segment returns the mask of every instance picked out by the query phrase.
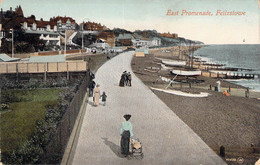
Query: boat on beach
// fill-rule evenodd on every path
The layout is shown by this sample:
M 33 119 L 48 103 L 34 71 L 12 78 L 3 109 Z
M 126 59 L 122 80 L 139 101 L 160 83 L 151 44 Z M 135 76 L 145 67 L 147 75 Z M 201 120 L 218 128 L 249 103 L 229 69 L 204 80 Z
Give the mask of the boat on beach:
M 186 61 L 182 61 L 168 60 L 162 60 L 162 63 L 169 66 L 185 66 L 186 65 Z
M 174 67 L 169 67 L 163 64 L 161 64 L 161 69 L 164 70 L 172 70 L 173 68 Z
M 207 97 L 211 94 L 203 92 L 202 92 L 195 94 L 197 93 L 189 93 L 176 90 L 162 89 L 150 87 L 152 90 L 160 91 L 165 93 L 172 94 L 180 96 L 189 97 Z
M 173 60 L 169 59 L 161 58 L 155 58 L 162 61 L 162 64 L 169 66 L 185 66 L 186 65 L 186 61 Z
M 170 70 L 171 74 L 181 76 L 200 76 L 201 75 L 201 71 L 199 70 L 171 70 L 171 72 Z

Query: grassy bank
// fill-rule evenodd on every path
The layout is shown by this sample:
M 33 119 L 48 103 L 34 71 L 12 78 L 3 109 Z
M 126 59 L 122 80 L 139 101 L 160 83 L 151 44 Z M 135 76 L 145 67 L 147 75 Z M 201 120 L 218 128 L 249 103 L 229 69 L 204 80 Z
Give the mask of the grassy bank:
M 1 148 L 2 152 L 8 152 L 16 148 L 22 143 L 32 134 L 35 129 L 35 122 L 44 119 L 47 105 L 56 105 L 57 101 L 58 93 L 63 89 L 33 89 L 31 90 L 9 90 L 3 91 L 3 95 L 8 95 L 12 94 L 12 97 L 14 97 L 17 99 L 9 104 L 9 109 L 1 112 L 1 122 L 0 120 L 1 128 Z

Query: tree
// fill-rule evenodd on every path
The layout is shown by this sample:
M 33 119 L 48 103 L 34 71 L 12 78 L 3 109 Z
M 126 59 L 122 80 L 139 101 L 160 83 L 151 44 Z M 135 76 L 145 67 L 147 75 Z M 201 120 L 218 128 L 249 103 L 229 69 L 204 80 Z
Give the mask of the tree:
M 40 36 L 40 34 L 26 34 L 24 30 L 14 30 L 13 34 L 14 42 L 14 52 L 17 53 L 26 53 L 35 52 L 35 50 L 43 50 L 44 46 L 45 46 L 45 42 L 39 38 Z M 3 42 L 3 49 L 5 53 L 11 53 L 12 51 L 12 45 L 11 41 L 12 35 L 10 31 L 6 33 L 6 38 Z
M 92 44 L 97 40 L 97 36 L 92 34 L 88 34 L 83 36 L 84 42 L 84 46 L 88 46 Z M 82 37 L 81 33 L 77 33 L 77 35 L 73 38 L 73 42 L 81 46 L 82 44 Z

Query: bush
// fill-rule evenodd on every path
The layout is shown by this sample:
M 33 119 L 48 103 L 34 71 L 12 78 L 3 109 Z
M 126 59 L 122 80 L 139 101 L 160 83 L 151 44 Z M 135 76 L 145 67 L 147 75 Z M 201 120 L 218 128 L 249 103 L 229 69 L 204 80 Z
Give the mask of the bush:
M 1 99 L 2 97 L 2 102 L 7 103 L 19 102 L 22 100 L 16 96 L 13 92 L 9 91 L 6 92 L 2 92 L 2 96 Z
M 59 87 L 65 87 L 69 85 L 73 85 L 73 84 L 77 83 L 78 80 L 74 81 L 70 80 L 69 82 L 66 78 L 48 79 L 45 83 L 44 81 L 43 83 L 41 79 L 36 79 L 32 78 L 28 81 L 23 81 L 18 83 L 10 80 L 6 82 L 3 88 L 4 89 L 31 89 L 42 88 Z

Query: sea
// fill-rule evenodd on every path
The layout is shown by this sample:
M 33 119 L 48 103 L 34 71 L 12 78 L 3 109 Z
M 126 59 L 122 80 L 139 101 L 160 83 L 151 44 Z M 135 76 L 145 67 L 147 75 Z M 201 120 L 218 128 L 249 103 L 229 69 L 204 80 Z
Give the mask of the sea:
M 206 45 L 194 52 L 193 56 L 200 59 L 200 60 L 205 61 L 208 63 L 217 64 L 224 64 L 223 68 L 224 67 L 235 68 L 239 68 L 239 70 L 234 73 L 243 74 L 253 74 L 258 75 L 253 79 L 248 79 L 226 80 L 228 81 L 232 82 L 230 83 L 238 84 L 251 89 L 255 91 L 260 92 L 260 44 L 239 44 L 235 45 Z

